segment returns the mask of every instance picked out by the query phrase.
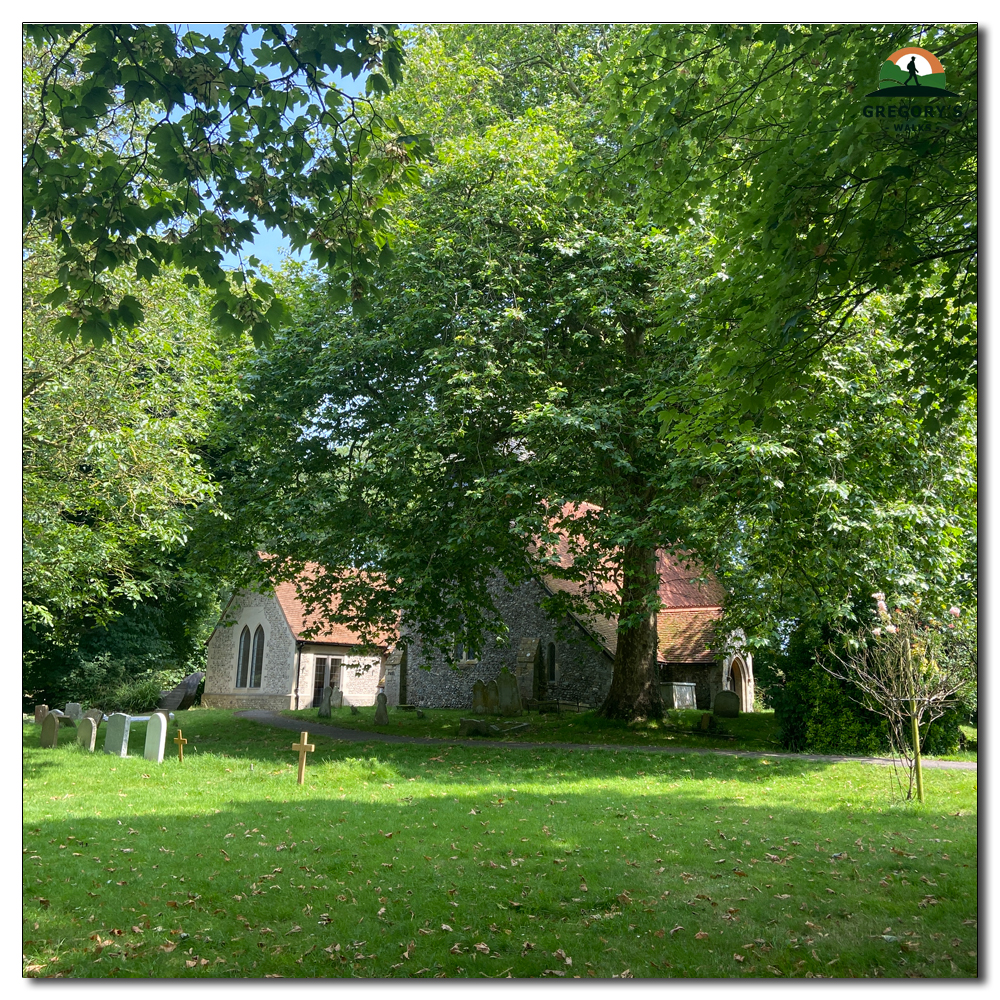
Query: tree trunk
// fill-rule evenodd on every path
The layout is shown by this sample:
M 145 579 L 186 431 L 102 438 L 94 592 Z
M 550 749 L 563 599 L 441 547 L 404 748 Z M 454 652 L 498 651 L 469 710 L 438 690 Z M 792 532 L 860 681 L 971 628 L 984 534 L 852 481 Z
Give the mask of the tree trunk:
M 628 720 L 662 717 L 663 708 L 656 668 L 657 638 L 655 603 L 659 582 L 656 570 L 656 548 L 628 545 L 624 550 L 622 564 L 621 604 L 617 632 L 617 643 L 611 688 L 598 713 L 606 718 Z

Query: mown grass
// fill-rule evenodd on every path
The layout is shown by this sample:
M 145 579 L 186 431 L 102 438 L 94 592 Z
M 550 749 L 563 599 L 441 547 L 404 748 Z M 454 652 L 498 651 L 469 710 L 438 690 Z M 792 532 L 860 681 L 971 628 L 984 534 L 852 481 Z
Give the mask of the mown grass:
M 704 712 L 697 710 L 670 710 L 663 720 L 645 720 L 629 723 L 601 718 L 595 711 L 551 713 L 526 712 L 514 718 L 481 717 L 499 729 L 493 738 L 514 744 L 532 742 L 591 744 L 642 747 L 674 747 L 759 751 L 775 753 L 785 750 L 778 739 L 778 725 L 772 710 L 741 714 L 736 718 L 714 718 L 713 728 L 705 732 L 698 727 Z M 327 724 L 354 730 L 443 739 L 458 739 L 460 719 L 472 717 L 468 710 L 423 709 L 423 718 L 418 718 L 415 711 L 389 710 L 389 727 L 375 726 L 374 707 L 361 707 L 355 716 L 349 708 L 333 709 L 330 719 L 319 719 L 318 709 L 281 712 L 284 716 L 315 724 Z M 972 749 L 929 759 L 977 761 L 977 753 Z M 968 738 L 975 739 L 975 729 L 962 727 Z
M 690 747 L 759 750 L 777 753 L 780 749 L 774 712 L 745 713 L 736 718 L 715 719 L 712 731 L 698 729 L 703 712 L 696 710 L 671 710 L 663 720 L 645 720 L 629 723 L 601 718 L 595 711 L 550 713 L 527 712 L 517 717 L 482 717 L 483 721 L 499 727 L 494 738 L 515 744 L 519 742 L 549 742 L 647 747 Z M 468 710 L 422 709 L 424 718 L 418 718 L 415 711 L 389 710 L 389 727 L 377 727 L 374 722 L 374 707 L 363 707 L 353 716 L 349 708 L 333 709 L 329 720 L 319 720 L 318 709 L 282 712 L 286 717 L 366 731 L 388 731 L 402 735 L 450 739 L 458 738 L 460 719 L 472 717 Z M 512 726 L 520 727 L 507 733 Z
M 24 975 L 106 977 L 784 977 L 977 976 L 976 773 L 928 770 L 925 807 L 893 799 L 889 768 L 852 764 L 595 750 L 349 744 L 315 737 L 304 786 L 296 785 L 295 734 L 263 727 L 220 711 L 177 713 L 189 745 L 181 765 L 173 745 L 163 765 L 82 752 L 73 744 L 42 751 L 34 723 L 24 725 Z

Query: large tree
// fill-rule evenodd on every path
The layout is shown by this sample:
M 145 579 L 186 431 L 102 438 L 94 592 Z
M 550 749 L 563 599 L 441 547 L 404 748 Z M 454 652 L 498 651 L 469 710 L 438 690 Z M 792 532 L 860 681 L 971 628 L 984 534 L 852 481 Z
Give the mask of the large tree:
M 370 100 L 349 95 L 347 78 L 364 77 L 366 95 L 386 94 L 401 78 L 403 51 L 392 25 L 228 24 L 219 37 L 157 24 L 46 24 L 25 26 L 26 111 L 23 141 L 23 222 L 47 233 L 56 252 L 58 281 L 48 300 L 62 311 L 56 326 L 61 335 L 99 344 L 142 321 L 143 299 L 115 278 L 153 279 L 164 265 L 184 266 L 189 282 L 205 284 L 213 295 L 212 318 L 224 332 L 249 332 L 260 344 L 283 314 L 269 283 L 257 276 L 254 258 L 239 263 L 240 281 L 232 281 L 223 261 L 226 254 L 238 255 L 262 225 L 282 232 L 294 248 L 310 248 L 313 258 L 336 273 L 345 293 L 360 298 L 385 246 L 379 231 L 386 201 L 417 174 L 414 163 L 426 147 L 398 121 L 374 114 Z
M 399 614 L 446 650 L 459 635 L 472 645 L 501 626 L 488 587 L 493 570 L 501 569 L 513 584 L 539 572 L 565 576 L 581 585 L 553 600 L 552 609 L 607 613 L 617 621 L 618 640 L 612 687 L 602 711 L 624 719 L 662 711 L 656 672 L 657 548 L 681 545 L 684 531 L 676 512 L 690 502 L 696 470 L 658 441 L 656 416 L 645 412 L 645 400 L 661 378 L 683 377 L 689 351 L 655 334 L 662 286 L 697 268 L 702 239 L 667 241 L 612 204 L 582 213 L 566 205 L 562 169 L 574 159 L 581 101 L 575 93 L 541 108 L 489 107 L 489 87 L 474 121 L 458 135 L 435 135 L 436 164 L 394 228 L 395 263 L 381 275 L 369 315 L 352 318 L 305 276 L 299 281 L 294 326 L 284 330 L 253 373 L 255 404 L 235 426 L 229 489 L 230 516 L 247 526 L 245 544 L 260 544 L 285 562 L 277 572 L 289 574 L 310 559 L 327 568 L 310 595 L 322 607 L 336 589 L 342 616 L 372 633 L 395 624 Z M 423 50 L 413 54 L 414 82 L 443 71 Z M 575 552 L 571 567 L 555 562 L 556 544 L 568 534 Z M 469 47 L 454 37 L 459 57 L 475 70 Z M 440 51 L 440 37 L 426 39 L 432 54 Z

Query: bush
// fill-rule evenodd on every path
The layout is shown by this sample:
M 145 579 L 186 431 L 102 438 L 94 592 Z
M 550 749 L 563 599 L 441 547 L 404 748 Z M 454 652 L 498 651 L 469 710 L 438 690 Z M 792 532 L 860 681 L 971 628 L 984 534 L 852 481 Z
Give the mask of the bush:
M 127 681 L 115 689 L 105 699 L 104 709 L 105 713 L 116 712 L 123 712 L 131 715 L 146 714 L 156 709 L 160 696 L 161 687 L 157 678 L 147 678 L 147 679 Z
M 847 683 L 831 677 L 816 663 L 816 651 L 824 648 L 827 640 L 824 629 L 811 624 L 802 624 L 791 634 L 787 650 L 762 666 L 767 685 L 767 697 L 774 708 L 781 743 L 788 749 L 801 752 L 858 755 L 882 755 L 889 751 L 888 725 L 882 717 L 866 709 L 856 700 L 861 694 Z

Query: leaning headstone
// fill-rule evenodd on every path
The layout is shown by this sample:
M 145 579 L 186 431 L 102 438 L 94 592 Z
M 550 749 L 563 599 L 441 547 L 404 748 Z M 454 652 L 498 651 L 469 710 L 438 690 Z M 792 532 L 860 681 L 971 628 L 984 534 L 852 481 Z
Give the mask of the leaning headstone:
M 711 727 L 713 720 L 713 716 L 708 713 L 704 713 L 701 717 L 699 724 L 699 729 L 703 731 L 708 731 Z
M 165 713 L 155 712 L 150 716 L 147 726 L 144 754 L 144 759 L 158 763 L 162 763 L 164 755 L 165 744 L 168 721 Z
M 97 725 L 92 718 L 86 716 L 81 719 L 77 729 L 77 743 L 89 752 L 94 752 L 96 743 L 97 729 Z
M 495 715 L 499 713 L 499 688 L 496 680 L 491 680 L 486 686 L 486 693 L 485 698 L 487 714 Z
M 75 721 L 72 717 L 65 715 L 61 710 L 55 709 L 47 714 L 56 716 L 60 721 L 61 725 L 66 726 L 75 727 Z
M 56 747 L 58 744 L 58 733 L 60 716 L 53 712 L 49 712 L 43 720 L 40 741 L 40 746 L 44 748 Z
M 83 718 L 89 718 L 94 722 L 96 731 L 105 718 L 103 712 L 99 709 L 93 708 L 95 709 L 90 709 L 83 713 Z
M 477 679 L 473 685 L 472 690 L 472 710 L 473 714 L 478 715 L 486 714 L 486 686 L 482 679 Z
M 78 722 L 83 716 L 82 707 L 79 703 L 67 703 L 64 709 L 64 715 Z
M 376 708 L 374 721 L 376 725 L 389 725 L 389 720 L 387 710 L 387 699 L 384 692 L 379 692 L 376 702 Z
M 738 717 L 740 708 L 739 696 L 734 691 L 722 690 L 716 695 L 713 707 L 715 717 L 734 718 Z
M 498 689 L 499 713 L 507 717 L 519 715 L 521 711 L 520 695 L 516 678 L 504 667 L 501 671 L 497 681 Z
M 34 719 L 35 723 L 41 725 L 49 710 L 47 705 L 41 704 L 34 706 Z
M 123 713 L 114 713 L 108 718 L 104 746 L 105 753 L 125 758 L 128 754 L 129 731 L 131 720 L 129 716 Z
M 331 687 L 327 686 L 322 689 L 321 704 L 319 708 L 318 716 L 321 718 L 331 718 L 331 701 L 333 690 Z

